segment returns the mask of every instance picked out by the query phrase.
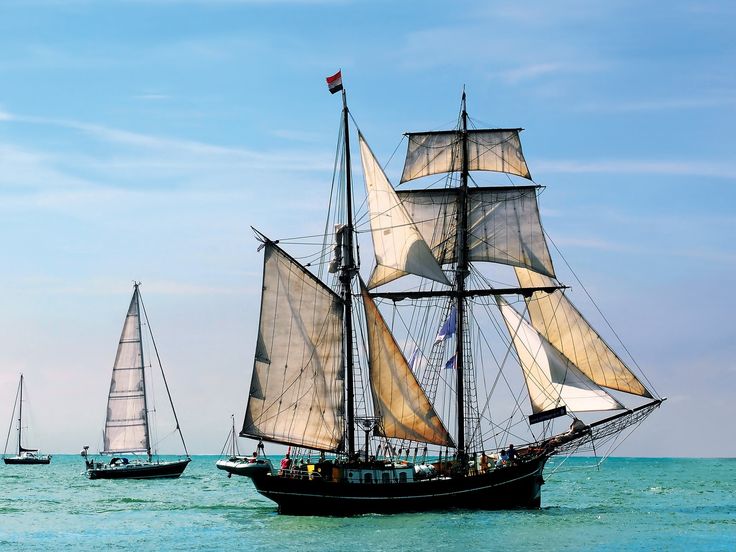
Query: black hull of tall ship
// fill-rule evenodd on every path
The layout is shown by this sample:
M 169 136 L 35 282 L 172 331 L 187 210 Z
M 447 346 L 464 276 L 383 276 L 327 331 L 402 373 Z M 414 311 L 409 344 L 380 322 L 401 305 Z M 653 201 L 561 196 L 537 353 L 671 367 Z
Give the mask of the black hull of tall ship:
M 541 504 L 542 473 L 547 457 L 543 456 L 515 465 L 505 466 L 485 474 L 452 478 L 441 478 L 403 483 L 354 483 L 290 478 L 272 475 L 261 475 L 253 478 L 254 485 L 259 493 L 277 503 L 281 514 L 343 516 L 370 513 L 394 513 L 457 509 L 486 510 L 509 509 L 538 509 Z
M 98 467 L 87 468 L 86 474 L 89 479 L 147 479 L 170 478 L 178 478 L 183 472 L 191 460 L 189 459 L 179 461 L 151 463 L 137 463 L 113 466 L 107 465 L 102 465 Z
M 51 461 L 51 456 L 47 457 L 37 457 L 33 458 L 15 457 L 7 457 L 3 459 L 5 464 L 10 465 L 48 465 Z

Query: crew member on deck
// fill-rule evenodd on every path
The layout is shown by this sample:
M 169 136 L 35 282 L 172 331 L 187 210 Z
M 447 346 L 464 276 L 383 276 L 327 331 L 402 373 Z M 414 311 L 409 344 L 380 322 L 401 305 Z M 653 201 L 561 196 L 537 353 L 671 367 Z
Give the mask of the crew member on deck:
M 283 459 L 281 461 L 280 466 L 280 470 L 279 475 L 282 475 L 290 469 L 292 462 L 289 453 L 287 453 Z

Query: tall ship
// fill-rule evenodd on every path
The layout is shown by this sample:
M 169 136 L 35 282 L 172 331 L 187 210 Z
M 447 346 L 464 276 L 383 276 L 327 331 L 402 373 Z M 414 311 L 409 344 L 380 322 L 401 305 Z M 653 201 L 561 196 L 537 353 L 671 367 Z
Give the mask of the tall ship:
M 355 123 L 366 193 L 354 189 L 350 142 L 354 137 L 341 72 L 327 79 L 331 92 L 342 92 L 342 118 L 329 208 L 323 235 L 273 238 L 255 230 L 264 256 L 262 299 L 249 396 L 241 436 L 290 446 L 278 469 L 250 474 L 257 492 L 275 502 L 282 514 L 335 515 L 454 509 L 540 508 L 545 463 L 554 455 L 610 451 L 663 402 L 634 363 L 625 363 L 570 300 L 570 289 L 557 276 L 539 214 L 538 199 L 542 187 L 533 182 L 523 154 L 519 128 L 478 128 L 467 112 L 465 91 L 455 129 L 405 134 L 408 146 L 400 184 L 395 189 Z M 375 258 L 366 282 L 361 274 L 360 245 Z M 312 242 L 312 252 L 287 253 L 286 248 Z M 479 180 L 493 174 L 504 179 L 503 185 L 484 185 Z M 370 233 L 371 243 L 360 243 Z
M 89 479 L 133 479 L 176 478 L 181 475 L 191 460 L 184 440 L 148 318 L 139 290 L 140 283 L 136 282 L 120 336 L 109 389 L 101 455 L 111 457 L 89 457 L 89 446 L 84 446 L 81 454 L 85 461 L 86 474 Z M 178 433 L 186 457 L 175 460 L 161 460 L 155 453 L 151 417 L 156 411 L 152 404 L 151 381 L 155 366 L 159 368 L 173 416 L 175 427 L 172 432 Z M 155 359 L 155 363 L 150 363 L 146 351 Z M 144 347 L 144 337 L 148 338 L 148 348 Z M 146 331 L 142 330 L 145 321 Z
M 23 445 L 23 403 L 24 377 L 21 373 L 14 403 L 13 411 L 3 454 L 3 460 L 5 464 L 12 465 L 48 465 L 51 461 L 51 455 L 43 454 L 39 454 L 37 449 L 28 447 Z M 16 411 L 18 415 L 16 431 L 17 433 L 17 445 L 14 455 L 8 455 L 7 451 Z

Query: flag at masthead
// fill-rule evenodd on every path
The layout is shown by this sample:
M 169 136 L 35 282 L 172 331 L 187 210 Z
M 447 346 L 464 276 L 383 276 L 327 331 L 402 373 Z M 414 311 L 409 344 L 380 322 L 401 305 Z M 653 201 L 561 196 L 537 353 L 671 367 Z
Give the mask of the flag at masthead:
M 333 75 L 326 78 L 327 83 L 329 91 L 333 94 L 342 90 L 343 90 L 342 78 L 341 74 L 341 70 Z

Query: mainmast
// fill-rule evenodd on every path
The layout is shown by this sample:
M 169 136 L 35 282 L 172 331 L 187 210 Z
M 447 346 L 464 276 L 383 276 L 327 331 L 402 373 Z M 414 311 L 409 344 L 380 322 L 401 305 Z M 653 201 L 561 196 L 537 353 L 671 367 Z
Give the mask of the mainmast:
M 345 417 L 347 428 L 347 449 L 348 457 L 353 458 L 355 451 L 354 425 L 353 350 L 352 301 L 351 281 L 355 271 L 353 251 L 353 237 L 352 182 L 350 154 L 348 112 L 345 88 L 342 89 L 345 163 L 346 201 L 347 213 L 346 226 L 343 231 L 346 251 L 340 275 L 340 280 L 342 287 L 342 296 L 344 304 L 344 331 L 346 394 L 346 413 Z
M 23 396 L 22 398 L 23 390 L 23 373 L 20 377 L 19 392 L 19 406 L 18 429 L 18 456 L 22 455 L 21 454 L 22 448 L 21 442 L 22 434 L 22 410 Z
M 143 386 L 143 398 L 145 422 L 145 427 L 146 449 L 149 461 L 152 459 L 150 442 L 148 408 L 147 405 L 147 397 L 145 379 L 145 367 L 141 323 L 141 305 L 138 282 L 134 282 L 134 292 L 136 300 L 136 305 L 138 317 L 138 336 L 140 348 L 141 375 Z
M 457 437 L 457 450 L 459 459 L 464 459 L 465 451 L 464 380 L 464 363 L 465 289 L 465 281 L 468 271 L 467 215 L 467 196 L 468 168 L 466 96 L 464 90 L 462 96 L 461 131 L 462 151 L 461 182 L 458 200 L 458 224 L 457 241 L 458 255 L 455 296 L 457 313 L 456 346 L 455 356 L 456 368 Z

